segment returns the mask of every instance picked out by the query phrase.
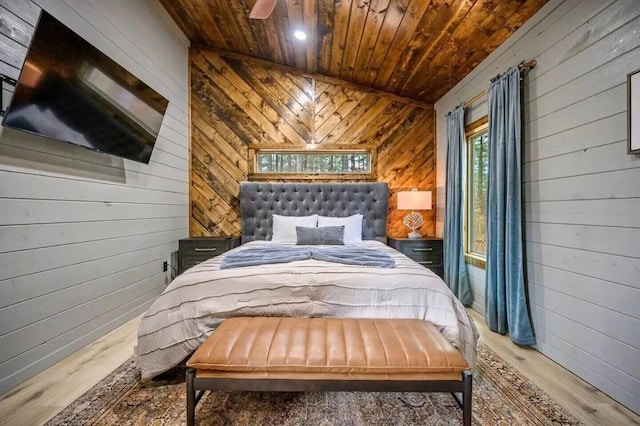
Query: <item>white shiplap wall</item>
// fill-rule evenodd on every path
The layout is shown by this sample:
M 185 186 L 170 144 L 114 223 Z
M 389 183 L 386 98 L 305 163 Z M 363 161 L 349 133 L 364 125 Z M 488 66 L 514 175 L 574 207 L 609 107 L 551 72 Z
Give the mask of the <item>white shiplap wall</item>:
M 188 42 L 156 0 L 0 0 L 0 71 L 17 79 L 41 6 L 53 15 L 168 99 L 169 105 L 150 163 L 146 165 L 0 127 L 0 394 L 143 312 L 168 283 L 170 272 L 162 272 L 162 262 L 171 260 L 171 253 L 177 250 L 177 240 L 188 236 Z
M 626 155 L 626 74 L 640 68 L 640 2 L 636 0 L 600 1 L 552 0 L 459 84 L 436 103 L 438 132 L 438 233 L 443 231 L 446 140 L 445 113 L 488 87 L 489 79 L 523 60 L 537 59 L 539 65 L 525 78 L 524 93 L 523 188 L 528 285 L 538 350 L 638 413 L 640 409 L 640 155 Z M 470 267 L 478 311 L 484 312 L 484 271 Z M 485 99 L 467 109 L 467 123 L 487 114 Z

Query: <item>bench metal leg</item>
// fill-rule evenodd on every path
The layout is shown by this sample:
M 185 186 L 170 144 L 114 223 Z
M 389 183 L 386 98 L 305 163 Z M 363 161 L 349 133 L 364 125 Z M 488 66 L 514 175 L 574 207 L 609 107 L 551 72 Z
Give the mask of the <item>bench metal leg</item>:
M 187 426 L 195 426 L 195 411 L 196 399 L 194 383 L 195 375 L 195 369 L 189 367 L 186 372 L 187 401 Z
M 463 412 L 463 426 L 472 426 L 472 374 L 469 370 L 462 372 L 462 384 L 459 380 L 449 381 L 430 381 L 413 383 L 405 382 L 370 381 L 364 386 L 355 386 L 355 383 L 361 384 L 361 382 L 329 381 L 316 380 L 306 384 L 306 380 L 276 379 L 246 379 L 218 379 L 196 378 L 196 369 L 188 368 L 186 374 L 187 408 L 187 426 L 195 426 L 195 408 L 207 389 L 211 391 L 223 389 L 228 390 L 257 391 L 286 391 L 290 392 L 311 391 L 337 391 L 346 390 L 357 391 L 438 392 L 451 392 L 455 400 Z M 454 393 L 462 391 L 462 400 Z M 349 382 L 351 386 L 343 386 Z M 200 389 L 196 391 L 196 385 Z
M 468 371 L 464 371 L 463 373 L 463 426 L 471 426 L 472 420 L 472 373 Z

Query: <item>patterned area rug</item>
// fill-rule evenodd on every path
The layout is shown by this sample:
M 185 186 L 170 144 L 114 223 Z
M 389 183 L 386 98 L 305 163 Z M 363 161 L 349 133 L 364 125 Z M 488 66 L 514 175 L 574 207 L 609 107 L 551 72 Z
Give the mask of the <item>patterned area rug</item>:
M 333 392 L 329 393 L 301 393 L 207 392 L 198 405 L 196 414 L 197 424 L 208 425 L 319 425 L 324 426 L 363 425 L 461 425 L 461 413 L 450 394 Z M 47 425 L 180 425 L 186 424 L 184 370 L 177 369 L 164 380 L 145 386 L 140 383 L 132 358 L 48 422 Z M 577 425 L 581 423 L 539 389 L 529 382 L 480 341 L 477 359 L 477 370 L 474 375 L 473 402 L 473 422 L 480 425 Z

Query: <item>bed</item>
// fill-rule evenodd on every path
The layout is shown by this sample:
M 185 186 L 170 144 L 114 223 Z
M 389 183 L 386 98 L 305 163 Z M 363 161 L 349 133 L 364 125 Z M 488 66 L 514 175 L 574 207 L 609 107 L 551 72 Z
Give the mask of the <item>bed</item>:
M 386 245 L 386 228 L 389 192 L 386 183 L 303 184 L 299 183 L 262 183 L 242 182 L 240 188 L 242 246 L 193 267 L 174 279 L 143 316 L 138 331 L 137 361 L 143 380 L 151 378 L 179 364 L 202 344 L 218 325 L 226 318 L 238 316 L 279 316 L 369 318 L 416 318 L 433 323 L 446 339 L 459 349 L 467 361 L 473 366 L 478 335 L 471 319 L 461 304 L 436 274 Z M 362 214 L 361 242 L 346 245 L 389 255 L 396 267 L 386 268 L 338 263 L 310 258 L 291 262 L 221 269 L 225 257 L 244 250 L 278 249 L 296 245 L 292 243 L 276 243 L 272 241 L 274 218 L 281 216 L 305 217 L 315 214 L 325 217 L 349 217 Z

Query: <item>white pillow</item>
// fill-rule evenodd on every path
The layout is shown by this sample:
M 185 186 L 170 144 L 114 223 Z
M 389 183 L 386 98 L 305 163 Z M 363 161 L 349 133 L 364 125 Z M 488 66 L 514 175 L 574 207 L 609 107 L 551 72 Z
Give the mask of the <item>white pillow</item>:
M 318 215 L 316 214 L 308 216 L 284 216 L 273 214 L 272 216 L 273 220 L 272 235 L 271 241 L 281 243 L 296 243 L 297 241 L 296 226 L 304 227 L 317 227 Z
M 348 217 L 332 217 L 318 216 L 318 227 L 331 226 L 344 226 L 344 244 L 358 243 L 362 242 L 362 226 L 363 214 L 356 214 Z

